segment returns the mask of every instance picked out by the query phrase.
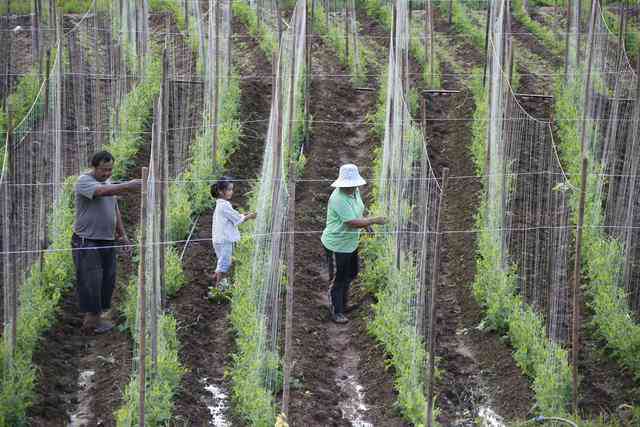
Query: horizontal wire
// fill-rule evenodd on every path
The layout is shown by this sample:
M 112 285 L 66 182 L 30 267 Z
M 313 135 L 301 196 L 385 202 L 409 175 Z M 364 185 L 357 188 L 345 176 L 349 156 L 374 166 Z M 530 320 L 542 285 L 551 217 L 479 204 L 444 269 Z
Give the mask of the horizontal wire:
M 580 176 L 580 174 L 571 174 L 561 171 L 557 172 L 545 170 L 539 171 L 501 173 L 481 175 L 470 175 L 448 176 L 447 180 L 482 180 L 493 177 L 510 177 L 540 175 L 565 176 Z M 443 179 L 439 177 L 423 177 L 417 178 L 413 177 L 399 178 L 375 178 L 364 176 L 362 177 L 370 182 L 425 181 L 436 181 L 440 182 Z M 208 182 L 213 183 L 219 181 L 216 179 L 195 179 L 191 180 L 170 179 L 166 180 L 150 180 L 150 182 L 161 183 L 183 183 L 181 184 Z M 26 187 L 51 186 L 64 184 L 64 182 L 48 182 L 26 183 L 6 183 L 5 181 L 4 186 Z M 623 178 L 630 178 L 639 179 L 640 175 L 609 174 L 603 173 L 588 173 L 588 176 Z M 322 178 L 312 179 L 308 178 L 296 179 L 293 181 L 298 183 L 311 182 L 333 182 L 337 178 Z M 251 183 L 260 181 L 260 178 L 230 178 L 226 181 L 233 182 L 247 182 Z M 285 179 L 273 179 L 268 182 L 290 182 Z M 110 184 L 119 184 L 127 181 L 113 182 Z
M 538 225 L 536 226 L 501 228 L 486 228 L 459 230 L 446 230 L 438 232 L 434 231 L 409 231 L 411 230 L 370 232 L 365 234 L 369 235 L 438 235 L 461 234 L 475 234 L 483 232 L 520 232 L 540 230 L 563 230 L 576 228 L 576 225 Z M 39 249 L 16 251 L 0 251 L 0 255 L 11 255 L 78 251 L 85 250 L 122 248 L 136 248 L 142 246 L 139 244 L 115 244 L 111 245 L 78 248 Z M 307 231 L 285 231 L 274 233 L 248 234 L 243 234 L 255 239 L 272 236 L 295 235 L 315 235 L 322 234 L 325 230 L 309 230 Z M 147 242 L 143 247 L 164 246 L 190 242 L 211 242 L 213 238 L 198 238 L 200 239 L 180 240 L 156 241 Z M 593 225 L 583 224 L 582 228 L 603 229 L 640 230 L 640 226 L 621 226 Z

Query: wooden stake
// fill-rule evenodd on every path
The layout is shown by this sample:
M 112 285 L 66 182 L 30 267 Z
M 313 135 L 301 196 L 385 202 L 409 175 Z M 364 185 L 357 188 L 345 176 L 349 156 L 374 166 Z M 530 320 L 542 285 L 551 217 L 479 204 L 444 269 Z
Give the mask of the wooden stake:
M 588 161 L 586 157 L 582 157 L 582 164 L 580 196 L 578 218 L 578 222 L 576 230 L 576 242 L 574 268 L 573 293 L 572 339 L 572 361 L 573 399 L 572 401 L 574 414 L 578 414 L 578 380 L 577 367 L 579 348 L 580 305 L 581 303 L 580 293 L 582 230 L 583 226 L 587 181 L 587 175 Z
M 146 339 L 146 329 L 145 272 L 146 236 L 145 223 L 147 204 L 147 192 L 148 168 L 142 167 L 142 186 L 141 197 L 140 220 L 140 236 L 139 257 L 140 257 L 138 274 L 139 280 L 138 296 L 139 310 L 138 314 L 139 318 L 139 326 L 138 333 L 139 337 L 138 360 L 139 365 L 138 370 L 139 394 L 139 426 L 145 426 L 145 379 Z
M 449 168 L 444 168 L 442 175 L 442 183 L 438 206 L 434 247 L 434 257 L 432 265 L 431 290 L 430 301 L 429 324 L 428 370 L 427 411 L 426 417 L 427 419 L 427 427 L 431 427 L 433 423 L 433 405 L 434 395 L 433 390 L 434 386 L 435 366 L 435 348 L 436 344 L 435 331 L 436 299 L 439 276 L 439 255 L 440 245 L 441 223 L 443 203 L 449 172 Z M 425 233 L 426 231 L 426 219 L 427 215 L 425 215 Z M 428 240 L 425 234 L 424 241 Z
M 169 106 L 169 63 L 166 49 L 163 53 L 163 71 L 161 89 L 161 116 L 160 114 L 161 125 L 159 130 L 160 142 L 159 152 L 160 164 L 159 170 L 160 192 L 160 234 L 162 242 L 168 241 L 166 229 L 167 215 L 168 171 L 169 166 L 168 157 L 168 146 Z M 166 283 L 165 276 L 166 254 L 166 247 L 163 243 L 160 247 L 160 276 L 161 306 L 164 307 L 166 300 Z
M 451 25 L 452 23 L 452 10 L 453 0 L 449 0 L 448 20 L 448 24 Z

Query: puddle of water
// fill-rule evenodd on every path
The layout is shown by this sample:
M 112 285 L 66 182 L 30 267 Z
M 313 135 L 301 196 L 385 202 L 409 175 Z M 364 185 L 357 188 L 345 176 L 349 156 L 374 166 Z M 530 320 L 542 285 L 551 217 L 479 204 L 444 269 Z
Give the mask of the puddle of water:
M 482 427 L 505 427 L 506 425 L 502 417 L 495 413 L 491 408 L 484 406 L 480 407 L 478 412 L 478 416 L 482 421 Z
M 70 419 L 68 427 L 82 427 L 89 426 L 92 421 L 92 413 L 90 407 L 90 401 L 91 403 L 90 395 L 94 384 L 93 379 L 95 375 L 95 370 L 85 370 L 80 373 L 78 380 L 79 391 L 78 394 L 78 405 L 75 411 L 70 414 Z
M 339 386 L 349 397 L 346 401 L 341 402 L 340 407 L 344 418 L 351 423 L 353 427 L 373 427 L 372 423 L 365 421 L 364 416 L 367 411 L 367 407 L 364 401 L 364 395 L 363 388 L 357 381 L 356 377 L 353 375 L 347 375 L 345 379 L 338 378 L 336 381 Z
M 208 378 L 204 378 L 201 382 L 205 386 L 205 390 L 211 395 L 205 402 L 207 405 L 210 415 L 210 419 L 208 425 L 219 427 L 230 427 L 230 423 L 225 419 L 224 414 L 228 407 L 227 405 L 228 397 L 224 391 L 216 385 L 207 383 Z

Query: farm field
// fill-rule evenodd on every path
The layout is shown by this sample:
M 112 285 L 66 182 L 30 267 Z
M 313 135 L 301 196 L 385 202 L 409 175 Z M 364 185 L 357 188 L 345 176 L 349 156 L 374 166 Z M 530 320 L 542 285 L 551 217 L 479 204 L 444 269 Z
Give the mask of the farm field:
M 634 1 L 567 0 L 0 0 L 0 274 L 3 324 L 0 348 L 0 426 L 488 426 L 570 425 L 585 427 L 640 427 L 640 4 Z M 365 205 L 356 253 L 358 274 L 349 286 L 343 323 L 331 298 L 346 267 L 320 241 L 337 194 L 352 194 L 332 187 L 342 165 L 354 163 L 365 182 L 352 197 Z M 94 154 L 105 150 L 112 154 L 116 240 L 78 237 L 86 203 L 108 199 L 96 193 L 89 199 L 77 190 L 105 164 L 90 165 Z M 242 216 L 228 277 L 215 286 L 220 247 L 212 244 L 223 205 L 214 186 L 222 178 L 234 184 L 231 204 Z M 83 279 L 107 284 L 107 252 L 116 258 L 114 290 L 97 290 L 101 306 L 95 325 L 84 311 Z M 92 255 L 103 262 L 85 275 L 81 267 Z

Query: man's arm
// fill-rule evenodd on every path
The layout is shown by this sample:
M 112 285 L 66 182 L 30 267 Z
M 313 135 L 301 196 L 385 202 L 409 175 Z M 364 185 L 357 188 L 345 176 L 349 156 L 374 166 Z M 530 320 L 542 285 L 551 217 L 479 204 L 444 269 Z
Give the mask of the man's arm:
M 122 194 L 126 192 L 136 190 L 141 187 L 141 179 L 135 179 L 124 183 L 114 184 L 109 184 L 101 185 L 96 188 L 94 193 L 94 197 L 113 196 Z

